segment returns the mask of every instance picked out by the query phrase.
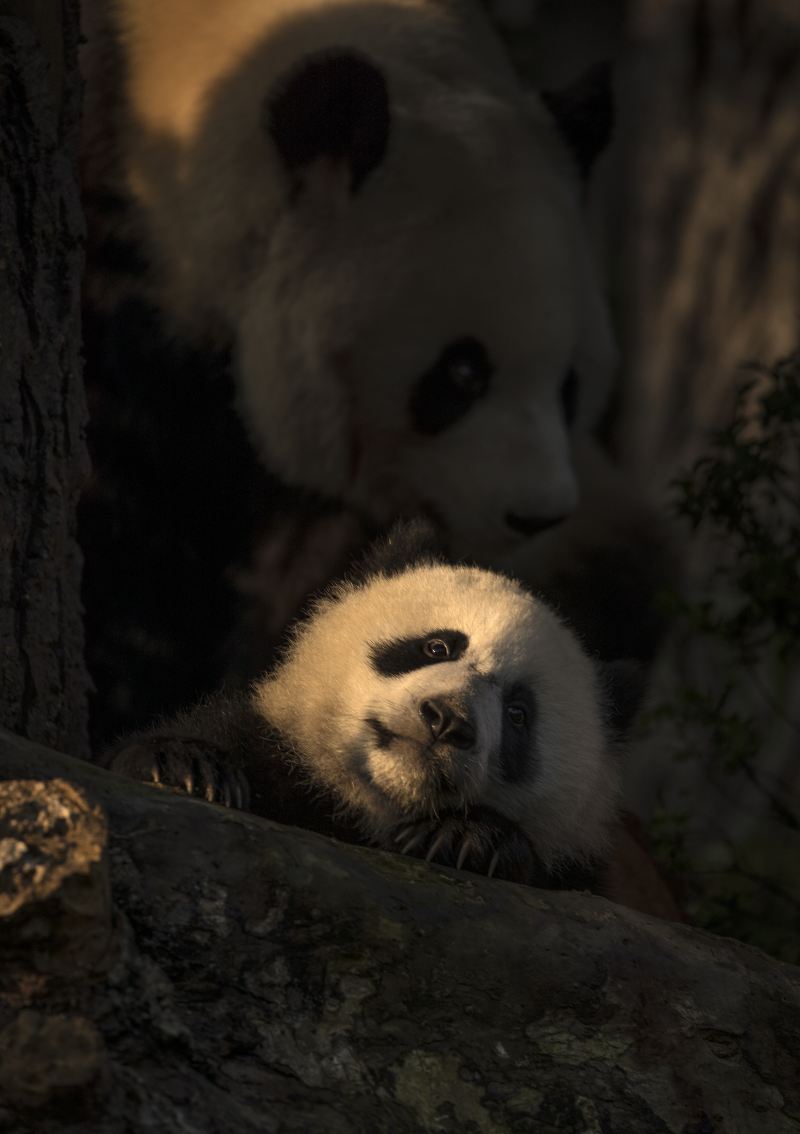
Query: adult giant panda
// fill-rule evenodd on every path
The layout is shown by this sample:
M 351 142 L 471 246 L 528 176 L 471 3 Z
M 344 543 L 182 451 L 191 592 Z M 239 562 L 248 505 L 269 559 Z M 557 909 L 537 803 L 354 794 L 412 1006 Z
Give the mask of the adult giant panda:
M 177 332 L 233 348 L 239 404 L 256 449 L 285 481 L 340 499 L 379 525 L 412 510 L 437 516 L 457 553 L 491 558 L 571 512 L 579 499 L 571 443 L 598 422 L 614 366 L 613 341 L 584 235 L 579 170 L 542 100 L 522 89 L 477 2 L 421 0 L 166 0 L 88 0 L 85 7 L 87 97 L 86 188 L 119 187 L 135 204 L 134 231 L 153 265 L 152 294 Z
M 584 885 L 608 856 L 618 817 L 619 772 L 610 708 L 623 706 L 570 630 L 541 602 L 510 578 L 484 569 L 448 564 L 429 553 L 426 531 L 412 525 L 399 528 L 370 554 L 363 569 L 329 591 L 297 627 L 282 661 L 245 694 L 217 696 L 163 725 L 128 739 L 106 759 L 112 770 L 359 843 L 369 843 L 458 867 L 539 885 Z

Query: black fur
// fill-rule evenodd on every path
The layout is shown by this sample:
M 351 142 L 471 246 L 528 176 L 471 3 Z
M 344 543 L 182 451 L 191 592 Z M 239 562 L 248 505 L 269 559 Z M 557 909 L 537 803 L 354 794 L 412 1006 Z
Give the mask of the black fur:
M 562 522 L 567 517 L 563 515 L 554 517 L 522 516 L 512 512 L 507 512 L 504 517 L 505 521 L 512 530 L 528 537 L 537 535 Z
M 460 631 L 445 629 L 431 631 L 422 637 L 405 638 L 377 642 L 370 647 L 370 655 L 372 664 L 377 673 L 384 677 L 395 677 L 427 666 L 458 660 L 465 652 L 469 643 L 468 637 Z M 429 656 L 424 651 L 425 644 L 434 639 L 439 639 L 445 642 L 449 651 L 446 657 Z
M 560 91 L 543 91 L 540 96 L 555 119 L 561 133 L 574 155 L 582 177 L 586 178 L 598 156 L 608 145 L 614 125 L 614 106 L 610 64 L 600 63 L 593 66 L 566 88 Z
M 600 666 L 607 720 L 609 726 L 617 736 L 624 736 L 630 727 L 642 703 L 646 690 L 646 677 L 643 665 L 634 658 L 626 658 L 604 663 Z
M 412 388 L 409 407 L 413 428 L 423 434 L 435 436 L 467 414 L 475 401 L 484 396 L 488 390 L 493 369 L 484 345 L 474 337 L 464 337 L 446 346 L 430 369 L 423 374 Z
M 468 809 L 445 813 L 434 819 L 423 819 L 411 824 L 402 824 L 392 838 L 396 849 L 413 857 L 426 859 L 450 867 L 460 867 L 476 873 L 547 889 L 590 889 L 597 883 L 593 868 L 572 863 L 555 870 L 548 870 L 537 856 L 529 840 L 516 824 L 489 807 L 475 806 Z
M 518 782 L 530 777 L 534 769 L 531 764 L 530 756 L 531 748 L 530 738 L 535 729 L 536 713 L 536 703 L 533 691 L 519 684 L 510 690 L 504 700 L 504 714 L 501 739 L 500 761 L 504 778 L 508 782 Z M 515 724 L 508 710 L 513 706 L 523 708 L 526 722 L 522 725 Z
M 326 50 L 306 56 L 267 97 L 262 110 L 263 127 L 273 140 L 293 180 L 294 192 L 302 187 L 302 172 L 320 158 L 346 163 L 350 172 L 350 191 L 355 195 L 371 172 L 381 164 L 387 147 L 390 130 L 390 110 L 387 84 L 383 73 L 365 57 L 349 50 Z
M 118 735 L 131 732 L 218 687 L 226 671 L 226 635 L 237 620 L 240 601 L 225 573 L 230 564 L 245 556 L 267 500 L 276 510 L 288 494 L 261 467 L 236 409 L 227 353 L 191 347 L 171 337 L 157 312 L 142 301 L 127 300 L 108 314 L 83 308 L 85 379 L 90 411 L 89 436 L 93 475 L 84 489 L 78 513 L 79 538 L 84 557 L 82 597 L 86 613 L 87 661 L 94 684 L 91 725 L 94 744 L 105 744 Z
M 445 563 L 446 559 L 440 536 L 432 523 L 421 516 L 396 522 L 383 537 L 376 540 L 367 550 L 361 559 L 348 571 L 347 578 L 356 583 L 362 583 L 374 575 L 394 576 L 417 564 Z
M 237 795 L 249 811 L 286 824 L 299 826 L 351 842 L 364 842 L 355 825 L 342 813 L 339 804 L 313 783 L 285 740 L 258 714 L 247 692 L 221 692 L 168 720 L 128 737 L 101 757 L 100 762 L 116 773 L 184 791 L 206 801 L 236 806 Z
M 568 427 L 572 425 L 577 415 L 579 384 L 578 374 L 574 368 L 570 368 L 562 384 L 560 394 L 565 422 Z

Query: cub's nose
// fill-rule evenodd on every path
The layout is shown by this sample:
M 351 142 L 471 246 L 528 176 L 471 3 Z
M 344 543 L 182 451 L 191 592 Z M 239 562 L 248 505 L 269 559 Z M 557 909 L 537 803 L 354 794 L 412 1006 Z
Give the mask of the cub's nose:
M 447 743 L 459 749 L 469 749 L 475 742 L 475 730 L 472 722 L 456 710 L 453 705 L 443 698 L 431 698 L 421 701 L 419 709 L 420 715 L 429 727 L 435 741 Z
M 522 535 L 531 536 L 538 534 L 562 522 L 567 518 L 566 514 L 548 518 L 535 516 L 524 516 L 511 512 L 506 512 L 505 519 L 507 525 L 514 531 Z

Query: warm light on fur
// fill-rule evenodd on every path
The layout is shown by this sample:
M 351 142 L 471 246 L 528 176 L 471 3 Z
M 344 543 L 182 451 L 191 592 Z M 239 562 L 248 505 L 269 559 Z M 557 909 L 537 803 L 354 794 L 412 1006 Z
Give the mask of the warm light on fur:
M 520 825 L 545 865 L 602 856 L 616 815 L 618 771 L 608 740 L 594 667 L 572 634 L 548 608 L 507 577 L 477 569 L 425 563 L 392 576 L 375 576 L 364 585 L 343 584 L 299 629 L 282 666 L 256 686 L 254 700 L 258 709 L 301 755 L 313 781 L 320 782 L 359 814 L 366 832 L 380 839 L 401 821 L 435 811 L 427 785 L 431 762 L 444 759 L 453 765 L 454 798 L 443 801 L 449 807 L 483 804 Z M 376 673 L 370 662 L 370 644 L 388 638 L 421 638 L 444 626 L 467 635 L 470 644 L 462 657 L 389 678 Z M 524 776 L 514 784 L 505 781 L 499 763 L 503 690 L 521 682 L 533 692 L 536 708 Z M 467 751 L 434 755 L 420 721 L 419 706 L 424 698 L 446 694 L 469 707 L 478 730 L 475 746 Z M 387 747 L 380 746 L 367 722 L 376 717 L 399 737 Z

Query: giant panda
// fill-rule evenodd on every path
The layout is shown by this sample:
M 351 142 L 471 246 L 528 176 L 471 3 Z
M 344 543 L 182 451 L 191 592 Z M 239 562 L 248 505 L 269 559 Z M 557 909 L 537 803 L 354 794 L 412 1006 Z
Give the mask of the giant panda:
M 579 492 L 572 448 L 597 423 L 609 390 L 616 359 L 608 316 L 584 232 L 579 165 L 588 160 L 585 146 L 577 162 L 555 123 L 558 116 L 573 146 L 598 136 L 597 125 L 570 131 L 569 99 L 546 102 L 521 86 L 477 1 L 413 0 L 131 0 L 86 0 L 84 14 L 87 103 L 84 167 L 87 194 L 111 185 L 132 202 L 131 229 L 151 266 L 146 287 L 176 335 L 232 350 L 238 403 L 255 449 L 284 481 L 343 501 L 374 528 L 413 511 L 435 517 L 456 553 L 492 559 L 543 531 L 576 508 Z
M 624 673 L 612 678 L 592 661 L 573 632 L 540 600 L 511 578 L 485 569 L 447 562 L 432 551 L 429 531 L 419 524 L 397 526 L 346 579 L 332 586 L 295 628 L 282 660 L 245 693 L 221 694 L 163 724 L 128 738 L 104 757 L 111 770 L 344 839 L 510 880 L 545 886 L 590 885 L 608 858 L 619 817 L 619 756 L 616 745 L 634 687 Z

